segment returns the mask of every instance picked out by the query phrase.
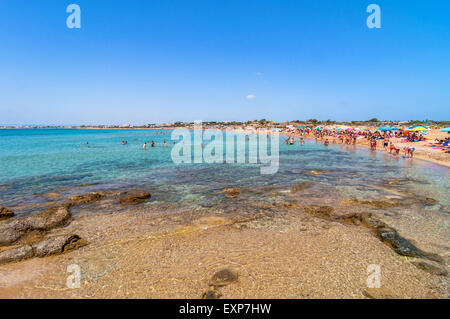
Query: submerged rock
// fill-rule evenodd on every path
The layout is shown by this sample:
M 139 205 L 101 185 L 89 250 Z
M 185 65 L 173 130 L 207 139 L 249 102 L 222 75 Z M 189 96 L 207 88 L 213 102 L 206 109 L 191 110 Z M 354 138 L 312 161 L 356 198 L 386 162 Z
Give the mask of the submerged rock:
M 0 206 L 0 220 L 2 220 L 10 218 L 14 216 L 14 212 L 4 207 Z
M 397 253 L 404 256 L 413 257 L 419 257 L 429 259 L 438 262 L 443 262 L 443 259 L 439 255 L 425 252 L 418 248 L 409 241 L 403 237 L 399 235 L 395 229 L 388 227 L 383 227 L 385 228 L 380 228 L 375 231 L 380 240 L 386 243 L 392 247 Z
M 303 174 L 311 176 L 317 176 L 322 175 L 327 173 L 327 171 L 325 170 L 305 170 L 304 169 Z
M 366 297 L 370 299 L 399 299 L 399 297 L 396 297 L 391 294 L 390 293 L 390 292 L 382 288 L 370 288 L 363 290 L 362 289 L 362 294 Z
M 49 236 L 37 243 L 32 245 L 24 245 L 5 250 L 0 253 L 0 264 L 11 262 L 18 261 L 35 257 L 43 257 L 51 255 L 59 254 L 80 248 L 81 247 L 87 245 L 87 242 L 83 240 L 77 235 L 65 234 L 67 235 Z
M 69 210 L 67 206 L 55 206 L 57 207 L 52 207 L 43 211 L 26 218 L 23 220 L 27 227 L 31 230 L 49 230 L 58 227 L 66 225 L 70 221 L 71 217 Z
M 27 259 L 33 257 L 33 248 L 29 245 L 24 245 L 22 246 L 13 248 L 0 252 L 0 264 Z
M 421 269 L 435 275 L 443 276 L 447 276 L 448 274 L 447 270 L 441 268 L 422 261 L 418 262 L 413 262 L 414 265 L 420 269 Z
M 121 195 L 119 199 L 121 204 L 125 205 L 128 204 L 136 204 L 144 202 L 150 199 L 152 195 L 148 192 L 137 192 L 129 193 L 127 192 L 122 194 Z
M 223 296 L 222 295 L 220 292 L 215 289 L 208 289 L 207 291 L 203 293 L 202 298 L 203 299 L 218 299 Z
M 39 257 L 44 257 L 49 255 L 58 254 L 69 251 L 77 249 L 88 244 L 77 235 L 60 235 L 58 236 L 50 236 L 46 238 L 37 244 L 33 245 L 34 256 Z
M 344 199 L 342 202 L 343 204 L 356 205 L 362 205 L 374 207 L 374 208 L 387 209 L 395 207 L 404 206 L 405 204 L 406 203 L 402 200 L 398 199 L 376 200 L 364 200 L 352 198 L 348 199 Z
M 212 286 L 216 286 L 218 287 L 227 285 L 238 280 L 238 275 L 230 270 L 228 269 L 224 269 L 219 271 L 214 274 L 211 280 L 211 284 Z
M 23 220 L 13 220 L 6 223 L 4 223 L 0 224 L 0 246 L 4 245 L 8 245 L 15 242 L 16 241 L 22 237 L 26 232 L 28 228 L 27 227 Z
M 219 193 L 225 193 L 227 198 L 234 198 L 240 195 L 240 188 L 227 188 L 223 190 Z
M 396 253 L 403 256 L 424 258 L 441 263 L 443 263 L 443 258 L 439 255 L 423 251 L 417 247 L 405 238 L 399 235 L 397 231 L 383 222 L 373 217 L 372 213 L 353 213 L 340 215 L 336 214 L 333 214 L 333 208 L 326 206 L 307 206 L 303 209 L 308 213 L 314 215 L 323 219 L 335 221 L 347 224 L 362 225 L 372 230 L 377 237 L 383 242 L 390 246 Z
M 424 204 L 428 206 L 437 204 L 438 202 L 438 201 L 432 198 L 427 198 L 429 197 L 425 198 L 424 203 Z
M 97 201 L 101 199 L 105 196 L 105 194 L 98 192 L 94 192 L 90 193 L 81 195 L 73 196 L 69 197 L 69 200 L 74 204 L 78 204 L 76 205 L 82 204 L 89 203 Z
M 7 245 L 15 242 L 27 233 L 34 230 L 43 231 L 47 231 L 59 227 L 65 226 L 72 219 L 69 210 L 69 206 L 64 205 L 50 208 L 26 218 L 17 219 L 0 224 L 0 245 Z
M 300 182 L 296 184 L 290 188 L 291 193 L 296 193 L 304 190 L 309 188 L 313 186 L 314 183 L 313 183 L 309 181 L 303 181 L 305 182 Z
M 45 197 L 51 199 L 57 199 L 61 197 L 61 194 L 60 194 L 56 192 L 49 192 L 51 193 L 47 193 L 43 195 Z
M 362 212 L 360 213 L 354 213 L 339 215 L 335 215 L 334 214 L 333 219 L 339 222 L 350 224 L 358 225 L 362 225 L 366 227 L 374 230 L 380 228 L 387 227 L 387 225 L 383 222 L 375 218 L 374 218 L 372 214 L 368 212 Z
M 335 220 L 344 223 L 356 225 L 361 225 L 362 221 L 363 223 L 363 218 L 362 214 L 358 213 L 352 213 L 348 214 L 344 214 L 335 216 Z
M 306 213 L 320 217 L 326 219 L 331 219 L 332 217 L 332 212 L 334 211 L 333 207 L 327 206 L 305 206 L 304 209 Z

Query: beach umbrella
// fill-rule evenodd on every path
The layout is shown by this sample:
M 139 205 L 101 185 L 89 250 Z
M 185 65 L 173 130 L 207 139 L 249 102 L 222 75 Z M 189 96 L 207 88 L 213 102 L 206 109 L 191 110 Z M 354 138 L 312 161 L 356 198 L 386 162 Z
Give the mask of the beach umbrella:
M 409 130 L 411 131 L 415 131 L 413 132 L 420 131 L 425 131 L 429 130 L 425 127 L 421 126 L 416 126 L 418 127 L 415 127 L 411 129 Z
M 444 128 L 438 131 L 443 132 L 449 132 L 450 134 L 450 127 L 445 127 L 447 128 Z
M 377 130 L 384 131 L 394 131 L 399 129 L 394 127 L 384 126 L 386 127 L 381 127 Z
M 412 130 L 418 128 L 425 128 L 423 129 L 428 130 L 425 126 L 421 125 L 417 125 L 409 127 L 409 130 Z

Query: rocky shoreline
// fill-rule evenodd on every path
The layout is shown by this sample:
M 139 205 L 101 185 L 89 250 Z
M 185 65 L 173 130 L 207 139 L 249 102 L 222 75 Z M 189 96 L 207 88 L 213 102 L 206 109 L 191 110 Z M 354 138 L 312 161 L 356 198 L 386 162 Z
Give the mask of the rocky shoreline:
M 206 209 L 179 214 L 177 207 L 172 214 L 156 215 L 142 211 L 141 205 L 152 198 L 149 192 L 138 190 L 119 192 L 95 192 L 67 197 L 67 203 L 45 209 L 28 217 L 10 216 L 0 222 L 0 272 L 19 272 L 37 263 L 49 271 L 76 260 L 82 264 L 87 277 L 84 290 L 63 290 L 58 293 L 40 289 L 30 289 L 28 285 L 45 279 L 57 286 L 64 284 L 65 271 L 59 270 L 56 276 L 46 271 L 38 277 L 29 278 L 29 282 L 0 281 L 5 297 L 21 296 L 76 297 L 139 297 L 148 296 L 168 298 L 176 296 L 189 298 L 292 297 L 297 288 L 300 293 L 297 297 L 337 297 L 334 293 L 353 298 L 418 297 L 446 298 L 444 288 L 448 283 L 447 260 L 442 256 L 422 249 L 364 208 L 381 209 L 411 205 L 437 205 L 432 199 L 408 197 L 400 199 L 369 200 L 347 199 L 335 207 L 305 204 L 303 194 L 311 185 L 293 185 L 284 201 L 274 205 L 254 204 L 246 215 L 228 215 L 216 210 Z M 351 274 L 355 265 L 361 266 L 361 259 L 380 263 L 389 270 L 392 282 L 387 290 L 364 289 L 358 282 L 366 274 Z M 331 276 L 330 271 L 320 265 L 321 273 L 311 274 L 307 265 L 327 262 L 339 273 L 350 271 L 347 285 L 342 278 L 332 279 L 350 287 L 327 292 L 319 288 L 314 292 L 305 292 L 314 285 L 305 276 L 315 278 L 319 287 L 322 276 Z M 294 267 L 302 270 L 291 278 L 308 282 L 306 289 L 301 283 L 296 289 L 290 281 L 260 276 L 273 266 L 283 273 Z M 239 203 L 250 190 L 234 187 L 216 192 L 226 203 Z M 112 204 L 112 212 L 101 216 L 81 215 L 73 218 L 71 210 L 77 207 L 80 211 L 93 209 L 104 202 Z M 189 287 L 172 287 L 157 269 L 176 277 L 176 271 L 186 273 L 181 281 Z M 286 294 L 274 295 L 274 290 L 266 285 L 265 291 L 253 290 L 259 285 L 249 280 L 254 277 L 275 287 L 280 283 L 286 290 Z M 412 287 L 419 284 L 413 280 L 401 294 L 394 289 L 412 273 L 420 282 L 420 287 L 414 292 Z M 151 292 L 135 280 L 161 281 L 164 285 Z M 206 259 L 206 278 L 213 268 L 215 274 L 204 282 L 195 271 L 199 266 L 202 270 Z M 103 278 L 114 280 L 106 285 L 110 288 L 100 293 L 96 287 L 104 285 Z M 130 282 L 136 283 L 127 288 L 127 295 L 121 294 L 121 289 Z M 276 257 L 266 260 L 264 253 L 267 249 Z M 124 211 L 113 212 L 117 205 L 130 208 Z M 193 289 L 188 283 L 196 278 L 200 280 Z M 339 252 L 335 255 L 327 254 L 332 247 Z M 322 283 L 327 290 L 334 286 L 329 283 Z M 252 275 L 247 267 L 259 269 Z M 94 270 L 104 275 L 94 277 Z M 353 212 L 351 208 L 359 207 L 359 212 Z M 102 256 L 108 256 L 108 266 Z M 175 295 L 165 289 L 174 289 Z M 152 275 L 145 274 L 152 268 Z M 289 262 L 284 259 L 296 257 Z M 428 292 L 426 287 L 434 287 Z M 247 292 L 242 296 L 241 289 Z M 190 264 L 196 260 L 198 265 Z
M 106 197 L 107 194 L 99 192 L 93 192 L 85 194 L 69 197 L 67 202 L 61 205 L 50 207 L 39 212 L 23 218 L 14 218 L 15 214 L 10 210 L 0 206 L 1 215 L 3 220 L 7 220 L 0 224 L 0 264 L 20 261 L 35 257 L 45 257 L 50 255 L 61 254 L 87 245 L 88 243 L 76 234 L 71 233 L 55 234 L 53 231 L 57 229 L 66 227 L 72 221 L 71 208 L 78 205 L 96 202 Z M 151 198 L 150 193 L 146 192 L 138 192 L 126 192 L 119 195 L 120 204 L 124 205 L 139 204 Z

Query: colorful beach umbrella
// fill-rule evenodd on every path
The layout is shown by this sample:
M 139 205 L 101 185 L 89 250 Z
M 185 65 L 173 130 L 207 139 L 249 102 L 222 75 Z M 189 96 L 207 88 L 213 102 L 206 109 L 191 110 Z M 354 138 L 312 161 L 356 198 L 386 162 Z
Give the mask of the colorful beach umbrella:
M 394 127 L 384 126 L 386 127 L 381 127 L 377 130 L 384 131 L 394 131 L 399 129 Z
M 411 131 L 415 131 L 413 132 L 420 131 L 428 131 L 428 128 L 422 126 L 418 126 L 416 127 L 415 127 L 411 129 L 409 130 Z
M 423 125 L 415 125 L 410 127 L 409 126 L 409 130 L 415 129 L 416 128 L 420 128 L 418 127 L 423 128 L 428 129 Z
M 445 127 L 447 128 L 444 128 L 438 131 L 443 132 L 449 132 L 450 134 L 450 127 Z

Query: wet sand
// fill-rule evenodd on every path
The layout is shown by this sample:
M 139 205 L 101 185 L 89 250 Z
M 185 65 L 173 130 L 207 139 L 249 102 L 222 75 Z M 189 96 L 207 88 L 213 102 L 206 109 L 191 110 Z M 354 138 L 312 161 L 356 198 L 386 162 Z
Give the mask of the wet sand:
M 57 232 L 75 231 L 90 244 L 72 252 L 44 258 L 36 258 L 0 266 L 0 298 L 200 298 L 207 289 L 213 274 L 222 269 L 229 269 L 238 274 L 238 281 L 217 289 L 224 298 L 448 298 L 448 277 L 433 275 L 419 269 L 411 263 L 412 259 L 400 256 L 363 227 L 329 221 L 304 213 L 301 197 L 296 194 L 289 197 L 296 200 L 272 207 L 252 208 L 250 215 L 228 214 L 206 209 L 180 213 L 175 205 L 167 211 L 157 208 L 147 209 L 137 206 L 119 214 L 106 204 L 101 204 L 112 210 L 108 213 L 97 213 L 99 206 L 89 205 L 75 211 L 73 223 Z M 66 288 L 67 266 L 75 263 L 81 267 L 81 288 Z M 381 268 L 381 288 L 367 288 L 367 267 L 371 264 L 378 264 Z

